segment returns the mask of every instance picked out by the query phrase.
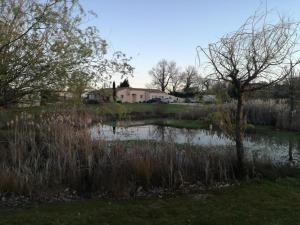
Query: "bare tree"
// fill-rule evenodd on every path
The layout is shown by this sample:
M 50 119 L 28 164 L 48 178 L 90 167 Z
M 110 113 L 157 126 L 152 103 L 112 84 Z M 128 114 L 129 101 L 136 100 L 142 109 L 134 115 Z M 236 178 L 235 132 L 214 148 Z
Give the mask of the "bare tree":
M 261 89 L 283 80 L 287 76 L 288 72 L 282 73 L 284 67 L 288 62 L 288 60 L 294 52 L 297 37 L 296 30 L 298 25 L 285 18 L 280 18 L 276 24 L 270 24 L 266 22 L 268 13 L 264 13 L 260 15 L 256 14 L 250 17 L 246 21 L 237 31 L 227 35 L 222 38 L 218 42 L 210 44 L 207 49 L 198 46 L 198 51 L 202 51 L 207 58 L 212 70 L 211 76 L 216 79 L 231 83 L 236 90 L 237 98 L 237 103 L 235 121 L 235 137 L 238 166 L 240 172 L 241 178 L 245 176 L 246 172 L 244 164 L 244 149 L 243 140 L 245 127 L 244 102 L 244 97 L 245 93 Z
M 152 77 L 152 81 L 154 86 L 158 87 L 161 91 L 165 92 L 167 88 L 170 84 L 171 83 L 171 79 L 177 75 L 178 73 L 178 69 L 176 63 L 173 61 L 168 62 L 168 61 L 164 59 L 160 61 L 159 61 L 156 66 L 152 68 L 149 72 L 149 73 Z
M 173 76 L 171 78 L 170 83 L 170 87 L 169 91 L 174 93 L 181 89 L 182 87 L 182 75 L 179 71 L 178 69 L 177 72 L 173 74 Z
M 188 66 L 182 74 L 182 79 L 184 87 L 183 89 L 186 93 L 187 92 L 192 88 L 196 86 L 198 86 L 200 80 L 198 79 L 200 78 L 197 70 L 194 66 Z

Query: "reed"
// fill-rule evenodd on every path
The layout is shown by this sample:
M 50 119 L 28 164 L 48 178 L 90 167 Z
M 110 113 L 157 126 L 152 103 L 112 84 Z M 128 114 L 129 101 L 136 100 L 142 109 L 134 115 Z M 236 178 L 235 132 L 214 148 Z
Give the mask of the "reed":
M 169 142 L 158 143 L 147 141 L 119 142 L 121 141 L 109 142 L 102 140 L 92 140 L 87 127 L 92 123 L 88 114 L 75 112 L 67 115 L 58 113 L 42 114 L 38 120 L 29 114 L 23 114 L 7 124 L 13 132 L 7 138 L 7 142 L 1 145 L 0 172 L 0 192 L 12 192 L 32 194 L 39 191 L 58 190 L 68 188 L 74 189 L 81 193 L 92 192 L 106 193 L 113 196 L 126 195 L 130 196 L 135 194 L 140 187 L 146 190 L 152 190 L 156 188 L 161 188 L 171 190 L 176 190 L 186 185 L 195 184 L 211 185 L 219 183 L 230 183 L 236 181 L 236 160 L 234 151 L 230 147 L 220 150 L 212 147 L 204 148 L 187 145 L 179 145 Z M 249 177 L 256 176 L 257 171 L 253 161 L 248 161 Z
M 9 191 L 25 193 L 32 193 L 38 190 L 56 189 L 69 187 L 84 192 L 96 191 L 114 193 L 123 192 L 134 193 L 137 188 L 141 186 L 145 189 L 152 189 L 157 187 L 175 189 L 187 182 L 192 183 L 200 182 L 204 184 L 211 184 L 217 182 L 229 182 L 235 179 L 233 156 L 229 154 L 220 154 L 214 151 L 204 150 L 197 151 L 193 148 L 181 147 L 171 143 L 165 143 L 159 144 L 145 141 L 142 145 L 137 142 L 128 143 L 99 141 L 91 140 L 89 133 L 84 127 L 89 125 L 85 117 L 78 118 L 73 115 L 60 115 L 54 114 L 48 117 L 42 116 L 38 122 L 26 114 L 21 117 L 11 121 L 9 125 L 14 132 L 8 139 L 7 143 L 1 148 L 0 171 L 0 191 Z
M 300 109 L 293 111 L 292 127 L 289 127 L 289 108 L 287 100 L 253 100 L 247 102 L 245 106 L 245 110 L 247 117 L 248 122 L 257 125 L 268 125 L 273 126 L 279 129 L 289 129 L 297 131 L 300 131 Z

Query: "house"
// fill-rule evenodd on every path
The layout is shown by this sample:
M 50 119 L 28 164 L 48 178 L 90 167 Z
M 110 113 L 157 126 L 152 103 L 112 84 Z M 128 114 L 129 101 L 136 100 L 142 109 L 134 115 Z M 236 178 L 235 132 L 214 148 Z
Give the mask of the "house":
M 82 94 L 82 97 L 86 102 L 95 103 L 112 102 L 113 100 L 113 89 L 111 88 L 106 88 L 104 89 L 96 90 L 92 90 L 86 91 L 86 92 Z
M 128 87 L 123 87 L 125 88 L 117 88 L 116 91 L 116 100 L 121 102 L 124 103 L 133 103 L 144 102 L 154 98 L 166 99 L 169 102 L 179 102 L 183 101 L 182 99 L 168 94 L 159 90 L 155 89 L 132 88 Z M 103 88 L 105 89 L 95 90 L 89 90 L 83 93 L 82 97 L 86 102 L 95 103 L 108 102 L 112 102 L 113 100 L 113 89 L 111 88 Z
M 167 99 L 169 99 L 171 103 L 172 102 L 179 101 L 180 99 L 174 96 L 172 96 L 168 94 L 157 89 L 155 89 L 133 88 L 128 87 L 124 88 L 118 88 L 116 92 L 117 98 L 117 100 L 122 102 L 123 103 L 128 102 L 126 103 L 144 102 L 154 98 Z
M 202 99 L 204 103 L 215 103 L 216 101 L 216 96 L 214 95 L 203 95 Z
M 39 91 L 38 93 L 36 93 L 28 94 L 24 96 L 18 101 L 17 106 L 18 107 L 23 108 L 27 107 L 40 106 L 41 104 L 41 95 Z
M 74 97 L 72 93 L 68 91 L 58 91 L 57 94 L 60 100 L 69 100 L 73 98 Z

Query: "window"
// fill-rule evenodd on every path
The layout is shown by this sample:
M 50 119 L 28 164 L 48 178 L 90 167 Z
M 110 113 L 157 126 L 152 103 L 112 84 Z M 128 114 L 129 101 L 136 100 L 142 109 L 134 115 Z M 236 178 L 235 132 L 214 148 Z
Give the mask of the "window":
M 143 95 L 140 95 L 141 100 L 143 97 Z
M 123 99 L 123 97 L 125 96 L 121 95 L 121 99 Z

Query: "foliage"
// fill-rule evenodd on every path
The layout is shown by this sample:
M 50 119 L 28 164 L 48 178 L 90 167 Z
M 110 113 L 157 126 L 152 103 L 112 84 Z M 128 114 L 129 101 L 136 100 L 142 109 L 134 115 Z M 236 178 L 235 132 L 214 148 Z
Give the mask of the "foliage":
M 20 101 L 26 95 L 46 89 L 62 90 L 67 88 L 79 95 L 86 86 L 90 83 L 109 78 L 113 72 L 119 72 L 123 75 L 131 73 L 133 69 L 129 64 L 129 60 L 124 53 L 119 52 L 114 53 L 112 59 L 105 58 L 107 51 L 107 42 L 99 36 L 98 30 L 94 27 L 89 27 L 83 28 L 81 26 L 86 14 L 77 0 L 68 1 L 66 0 L 51 0 L 47 1 L 33 0 L 0 0 L 0 29 L 1 33 L 0 44 L 0 106 L 7 105 Z
M 45 90 L 41 90 L 41 105 L 46 105 L 46 103 L 54 103 L 58 101 L 59 99 L 59 97 L 57 93 L 52 90 L 46 89 Z
M 120 84 L 119 86 L 120 88 L 125 87 L 130 87 L 130 85 L 128 79 L 124 79 Z

